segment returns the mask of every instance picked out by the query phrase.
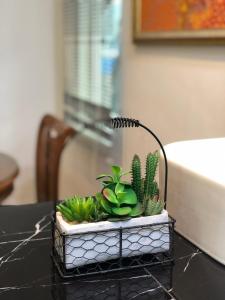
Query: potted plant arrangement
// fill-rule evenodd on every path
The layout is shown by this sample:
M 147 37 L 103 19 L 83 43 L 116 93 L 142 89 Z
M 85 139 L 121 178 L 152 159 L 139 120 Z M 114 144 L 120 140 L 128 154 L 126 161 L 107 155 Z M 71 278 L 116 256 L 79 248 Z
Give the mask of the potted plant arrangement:
M 160 199 L 159 187 L 155 178 L 159 162 L 159 151 L 147 154 L 145 170 L 145 175 L 142 177 L 141 162 L 138 155 L 134 155 L 131 165 L 131 170 L 124 174 L 120 166 L 112 166 L 112 174 L 103 174 L 98 176 L 97 180 L 101 181 L 102 189 L 93 197 L 83 197 L 75 196 L 67 199 L 59 203 L 57 207 L 54 238 L 55 248 L 66 269 L 75 268 L 96 263 L 106 262 L 113 259 L 132 257 L 149 254 L 164 253 L 169 251 L 171 243 L 170 238 L 169 216 L 167 212 L 164 208 L 164 201 Z M 124 181 L 123 177 L 128 174 L 132 175 L 130 182 Z

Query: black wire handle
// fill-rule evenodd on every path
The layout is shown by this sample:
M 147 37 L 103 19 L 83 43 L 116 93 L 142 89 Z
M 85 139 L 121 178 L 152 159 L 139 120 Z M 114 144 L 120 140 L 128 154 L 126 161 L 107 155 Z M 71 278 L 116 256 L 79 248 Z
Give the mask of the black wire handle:
M 158 143 L 162 151 L 164 159 L 165 167 L 165 174 L 164 193 L 164 199 L 165 207 L 166 209 L 167 194 L 167 190 L 168 172 L 168 166 L 167 157 L 163 146 L 161 142 L 154 132 L 144 125 L 138 120 L 129 118 L 120 117 L 116 117 L 111 119 L 111 124 L 113 128 L 121 128 L 138 127 L 142 127 L 152 135 Z

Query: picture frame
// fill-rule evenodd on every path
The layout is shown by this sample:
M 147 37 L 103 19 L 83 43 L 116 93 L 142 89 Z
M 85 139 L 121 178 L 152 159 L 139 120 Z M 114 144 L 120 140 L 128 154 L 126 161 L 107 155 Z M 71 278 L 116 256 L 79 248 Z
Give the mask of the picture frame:
M 133 37 L 134 41 L 167 41 L 165 40 L 174 41 L 200 41 L 213 41 L 211 40 L 219 41 L 223 43 L 225 42 L 225 17 L 222 20 L 222 24 L 221 28 L 216 28 L 212 26 L 212 28 L 192 29 L 186 28 L 189 27 L 184 25 L 179 28 L 169 29 L 172 25 L 170 23 L 167 30 L 160 30 L 158 27 L 156 31 L 153 25 L 151 25 L 151 22 L 147 23 L 148 17 L 154 16 L 155 20 L 160 20 L 160 14 L 165 17 L 166 15 L 166 11 L 163 11 L 163 6 L 160 7 L 161 10 L 156 13 L 148 10 L 150 6 L 151 1 L 156 3 L 160 0 L 133 0 Z M 175 0 L 168 0 L 164 2 L 167 4 L 177 1 Z M 225 1 L 224 2 L 224 7 L 223 16 L 225 16 Z M 163 26 L 167 27 L 166 26 L 166 22 L 165 20 Z M 184 3 L 189 0 L 183 0 Z M 154 5 L 151 6 L 154 7 Z

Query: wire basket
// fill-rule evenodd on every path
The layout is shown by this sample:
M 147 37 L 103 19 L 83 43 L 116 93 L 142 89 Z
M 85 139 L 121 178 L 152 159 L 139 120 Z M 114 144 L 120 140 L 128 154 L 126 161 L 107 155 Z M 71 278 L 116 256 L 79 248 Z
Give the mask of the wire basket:
M 112 224 L 100 230 L 85 230 L 85 232 L 76 231 L 71 234 L 65 233 L 56 221 L 56 201 L 54 205 L 55 212 L 54 219 L 52 223 L 52 237 L 53 241 L 52 254 L 53 260 L 60 274 L 64 278 L 75 277 L 131 269 L 169 263 L 173 261 L 174 220 L 166 213 L 166 217 L 162 218 L 163 214 L 157 216 L 134 218 L 129 221 L 113 222 L 104 222 Z M 125 127 L 141 127 L 148 131 L 159 143 L 164 158 L 165 168 L 164 202 L 166 207 L 168 168 L 166 154 L 160 141 L 156 135 L 148 128 L 136 120 L 125 118 L 116 118 L 111 120 L 114 128 Z
M 95 232 L 87 232 L 84 234 L 75 234 L 69 235 L 62 233 L 57 226 L 53 221 L 54 237 L 53 258 L 59 272 L 62 277 L 72 277 L 86 275 L 91 275 L 121 270 L 123 270 L 172 262 L 173 258 L 173 248 L 174 220 L 170 216 L 167 222 L 158 223 L 141 226 L 127 227 L 116 229 L 112 229 Z

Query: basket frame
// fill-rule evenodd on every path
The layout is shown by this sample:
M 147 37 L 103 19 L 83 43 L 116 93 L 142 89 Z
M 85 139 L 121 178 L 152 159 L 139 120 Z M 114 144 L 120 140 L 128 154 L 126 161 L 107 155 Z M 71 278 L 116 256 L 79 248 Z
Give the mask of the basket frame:
M 123 231 L 127 229 L 132 229 L 132 227 L 127 228 L 125 227 L 117 229 L 110 229 L 104 230 L 104 232 L 119 231 L 119 257 L 113 260 L 113 265 L 118 266 L 114 268 L 105 268 L 105 263 L 95 262 L 95 268 L 91 265 L 92 268 L 86 267 L 81 271 L 82 267 L 77 267 L 71 270 L 66 269 L 66 251 L 65 247 L 67 238 L 75 237 L 77 234 L 66 234 L 59 231 L 56 224 L 56 210 L 57 202 L 55 199 L 54 204 L 54 211 L 52 223 L 52 259 L 59 273 L 62 278 L 68 278 L 92 275 L 101 274 L 112 272 L 132 269 L 136 268 L 152 266 L 155 265 L 172 263 L 174 259 L 174 232 L 175 220 L 169 216 L 169 221 L 146 225 L 134 226 L 133 228 L 149 227 L 154 229 L 154 226 L 164 226 L 169 228 L 169 247 L 168 251 L 159 253 L 151 254 L 150 255 L 146 254 L 139 256 L 133 256 L 129 257 L 130 263 L 127 263 L 127 257 L 124 258 L 122 254 L 123 250 Z M 112 118 L 114 119 L 104 121 L 111 121 L 113 128 L 137 127 L 141 127 L 147 131 L 158 143 L 161 149 L 163 155 L 165 171 L 164 194 L 165 209 L 167 202 L 167 193 L 168 171 L 167 157 L 163 145 L 155 133 L 150 129 L 137 120 L 128 118 Z M 57 252 L 56 248 L 55 233 L 57 230 L 62 241 L 62 248 L 63 254 L 61 258 Z M 91 231 L 86 233 L 92 233 Z M 102 122 L 103 120 L 98 120 Z
M 168 264 L 173 262 L 174 258 L 174 228 L 175 220 L 172 218 L 170 216 L 168 222 L 158 222 L 146 225 L 141 225 L 137 226 L 115 228 L 101 231 L 97 233 L 115 232 L 119 233 L 119 241 L 118 258 L 114 259 L 104 262 L 99 262 L 93 263 L 89 265 L 81 266 L 69 269 L 66 268 L 66 252 L 67 238 L 76 238 L 79 234 L 70 234 L 62 233 L 58 228 L 56 223 L 54 219 L 52 221 L 52 237 L 53 241 L 52 254 L 53 261 L 59 273 L 62 278 L 69 278 L 102 274 L 113 272 L 139 268 L 144 267 L 148 267 L 161 264 Z M 146 254 L 135 256 L 125 257 L 124 258 L 122 254 L 124 249 L 123 244 L 123 234 L 125 230 L 136 229 L 140 229 L 158 230 L 159 225 L 160 227 L 168 228 L 169 232 L 169 249 L 164 252 L 160 252 L 152 254 Z M 55 239 L 55 234 L 56 230 L 62 242 L 62 258 L 58 253 L 56 248 Z M 97 232 L 89 231 L 86 234 L 96 233 Z M 153 228 L 157 227 L 157 229 Z

